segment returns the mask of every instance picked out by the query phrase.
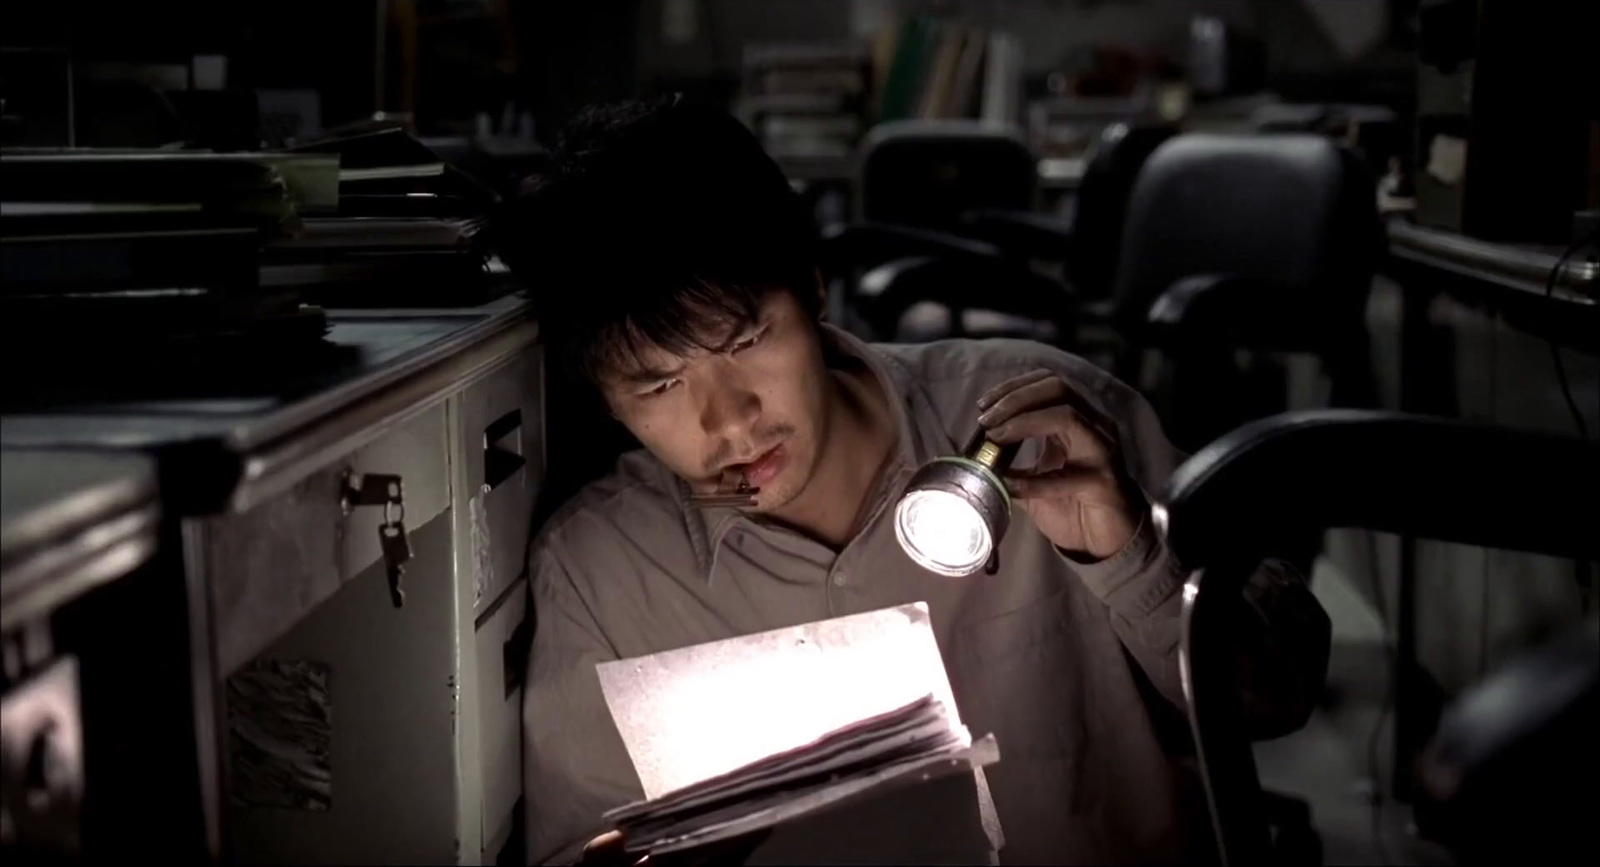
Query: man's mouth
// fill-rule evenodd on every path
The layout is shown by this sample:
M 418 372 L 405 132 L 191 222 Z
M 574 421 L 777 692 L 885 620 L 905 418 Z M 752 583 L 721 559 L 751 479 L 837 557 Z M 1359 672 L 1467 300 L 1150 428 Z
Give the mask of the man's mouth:
M 772 480 L 782 469 L 786 461 L 786 452 L 782 442 L 747 462 L 732 464 L 729 468 L 741 473 L 750 487 L 761 488 Z

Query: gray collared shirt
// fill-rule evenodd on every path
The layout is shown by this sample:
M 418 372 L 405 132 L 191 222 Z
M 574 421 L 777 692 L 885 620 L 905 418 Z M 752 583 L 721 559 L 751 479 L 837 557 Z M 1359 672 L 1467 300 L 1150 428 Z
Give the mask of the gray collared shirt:
M 995 733 L 1003 758 L 986 773 L 1004 833 L 1003 863 L 1169 862 L 1209 852 L 1210 839 L 1184 722 L 1178 659 L 1182 573 L 1147 517 L 1123 551 L 1090 566 L 1066 559 L 1018 509 L 1002 544 L 998 574 L 948 580 L 917 567 L 897 545 L 891 505 L 919 464 L 960 448 L 976 426 L 978 396 L 1008 378 L 1043 367 L 1060 374 L 1114 425 L 1130 478 L 1151 498 L 1183 457 L 1165 438 L 1153 410 L 1137 392 L 1081 359 L 1039 343 L 1005 340 L 871 346 L 824 325 L 830 349 L 861 360 L 881 382 L 898 415 L 901 440 L 867 505 L 868 517 L 860 533 L 838 552 L 801 534 L 728 509 L 703 510 L 686 505 L 687 486 L 644 450 L 622 456 L 613 474 L 585 488 L 546 524 L 529 568 L 537 622 L 524 713 L 528 853 L 534 862 L 569 859 L 601 828 L 601 812 L 643 796 L 639 783 L 601 695 L 594 664 L 916 601 L 927 602 L 962 719 L 974 734 Z M 1280 564 L 1268 563 L 1252 579 L 1239 636 L 1246 710 L 1262 731 L 1281 732 L 1303 723 L 1324 681 L 1329 621 L 1301 578 Z

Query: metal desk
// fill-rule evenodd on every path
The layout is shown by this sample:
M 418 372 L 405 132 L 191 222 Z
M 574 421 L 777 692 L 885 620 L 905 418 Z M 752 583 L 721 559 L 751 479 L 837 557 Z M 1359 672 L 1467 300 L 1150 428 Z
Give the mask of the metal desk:
M 4 687 L 0 705 L 0 766 L 3 770 L 3 848 L 8 857 L 97 860 L 159 854 L 193 860 L 215 851 L 216 825 L 207 826 L 204 778 L 212 741 L 196 735 L 210 720 L 196 713 L 196 679 L 189 663 L 193 649 L 187 586 L 173 546 L 163 535 L 155 463 L 137 453 L 0 450 L 0 630 L 4 646 Z M 166 784 L 152 790 L 151 779 L 166 779 Z
M 1511 290 L 1542 296 L 1547 295 L 1547 283 L 1561 253 L 1560 249 L 1503 244 L 1485 241 L 1396 219 L 1387 224 L 1391 255 L 1414 262 Z M 1600 306 L 1600 264 L 1574 256 L 1565 262 L 1550 294 L 1551 300 L 1588 307 Z
M 92 404 L 63 405 L 0 418 L 0 444 L 110 449 L 153 454 L 184 568 L 212 625 L 194 663 L 217 672 L 214 706 L 222 773 L 209 785 L 223 814 L 225 856 L 238 862 L 323 863 L 330 861 L 460 863 L 492 862 L 512 837 L 520 809 L 520 672 L 527 637 L 524 561 L 534 495 L 543 478 L 542 376 L 535 323 L 524 300 L 512 297 L 471 309 L 329 311 L 326 359 L 283 378 L 228 392 L 170 397 L 159 388 Z M 403 504 L 346 507 L 348 486 L 373 473 L 400 477 Z M 382 527 L 401 515 L 411 554 L 402 574 L 403 606 L 393 604 Z

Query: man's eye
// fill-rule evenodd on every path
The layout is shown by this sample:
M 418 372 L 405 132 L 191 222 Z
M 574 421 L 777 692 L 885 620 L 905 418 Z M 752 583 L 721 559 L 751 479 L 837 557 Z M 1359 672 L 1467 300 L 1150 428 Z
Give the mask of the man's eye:
M 648 397 L 653 397 L 662 395 L 666 393 L 676 386 L 680 381 L 676 379 L 666 380 L 642 393 L 641 396 Z
M 739 341 L 733 345 L 729 351 L 735 353 L 748 349 L 756 345 L 763 339 L 766 334 L 766 328 L 756 333 Z

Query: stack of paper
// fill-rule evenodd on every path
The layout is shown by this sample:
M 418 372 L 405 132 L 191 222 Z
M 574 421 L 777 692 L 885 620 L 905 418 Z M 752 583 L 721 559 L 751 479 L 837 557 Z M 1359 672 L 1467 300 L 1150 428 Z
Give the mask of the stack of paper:
M 773 826 L 868 793 L 998 761 L 998 748 L 991 736 L 974 741 L 958 717 L 925 606 L 919 603 L 711 643 L 597 666 L 605 697 L 643 785 L 646 799 L 611 811 L 604 818 L 623 830 L 628 850 L 662 853 L 695 847 Z

